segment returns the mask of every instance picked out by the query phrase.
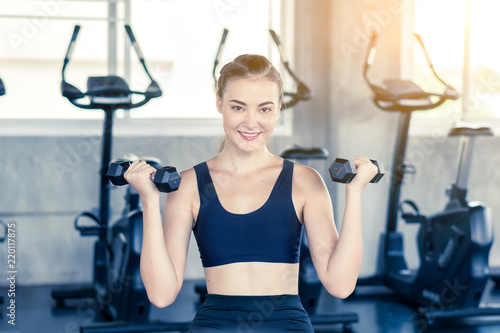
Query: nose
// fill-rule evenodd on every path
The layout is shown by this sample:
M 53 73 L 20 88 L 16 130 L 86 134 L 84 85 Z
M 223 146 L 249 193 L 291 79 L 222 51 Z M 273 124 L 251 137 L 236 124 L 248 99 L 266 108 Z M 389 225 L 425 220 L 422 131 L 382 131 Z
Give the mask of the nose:
M 252 129 L 258 126 L 258 114 L 252 111 L 247 111 L 245 117 L 244 124 L 247 128 Z

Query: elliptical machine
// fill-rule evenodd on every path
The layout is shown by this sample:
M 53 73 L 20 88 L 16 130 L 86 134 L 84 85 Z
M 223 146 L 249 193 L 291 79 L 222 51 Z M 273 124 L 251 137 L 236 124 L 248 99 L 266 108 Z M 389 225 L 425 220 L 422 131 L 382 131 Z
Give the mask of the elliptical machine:
M 126 196 L 126 206 L 122 218 L 109 229 L 110 207 L 110 189 L 108 173 L 112 152 L 112 133 L 114 113 L 118 109 L 129 110 L 143 106 L 151 100 L 162 95 L 160 87 L 150 74 L 130 26 L 125 24 L 125 29 L 145 72 L 151 81 L 144 92 L 131 90 L 124 79 L 114 75 L 89 77 L 87 83 L 87 92 L 82 92 L 76 87 L 66 81 L 65 74 L 80 28 L 76 25 L 63 63 L 61 89 L 63 95 L 74 105 L 83 109 L 103 110 L 105 114 L 103 132 L 100 177 L 100 197 L 98 214 L 86 211 L 77 216 L 74 221 L 75 227 L 83 237 L 98 236 L 94 249 L 93 283 L 90 287 L 71 290 L 53 290 L 52 295 L 59 307 L 64 306 L 67 299 L 76 299 L 89 298 L 94 300 L 93 307 L 114 322 L 103 324 L 99 323 L 80 327 L 80 332 L 157 332 L 186 330 L 190 323 L 149 323 L 150 303 L 140 276 L 139 261 L 142 244 L 142 214 L 139 203 L 139 196 L 129 186 Z M 81 218 L 91 219 L 96 225 L 83 225 L 79 223 Z M 158 167 L 160 163 L 157 159 L 148 159 L 149 164 Z M 137 102 L 132 101 L 132 96 L 140 96 L 143 98 Z M 88 103 L 81 100 L 88 97 Z
M 386 229 L 380 238 L 377 276 L 358 280 L 358 285 L 384 285 L 419 306 L 418 315 L 424 321 L 423 325 L 438 319 L 457 318 L 500 314 L 500 308 L 479 306 L 489 276 L 488 255 L 493 240 L 491 219 L 487 208 L 480 203 L 468 202 L 466 198 L 468 176 L 472 159 L 473 143 L 476 135 L 492 135 L 491 129 L 482 127 L 478 128 L 466 125 L 453 128 L 448 136 L 460 136 L 458 172 L 456 181 L 447 192 L 450 200 L 443 211 L 431 216 L 422 215 L 413 201 L 407 200 L 400 203 L 400 194 L 403 178 L 411 169 L 404 161 L 411 115 L 413 111 L 435 109 L 447 100 L 456 100 L 459 94 L 437 75 L 420 36 L 415 35 L 426 57 L 427 63 L 437 80 L 443 83 L 446 90 L 442 93 L 425 92 L 412 81 L 397 79 L 384 80 L 385 87 L 377 86 L 369 81 L 367 74 L 373 59 L 377 35 L 373 34 L 364 66 L 364 77 L 374 94 L 373 101 L 381 110 L 400 112 L 400 120 L 393 162 Z M 409 270 L 404 256 L 403 245 L 403 234 L 397 231 L 398 213 L 406 222 L 420 224 L 417 239 L 420 261 L 420 267 L 416 270 Z

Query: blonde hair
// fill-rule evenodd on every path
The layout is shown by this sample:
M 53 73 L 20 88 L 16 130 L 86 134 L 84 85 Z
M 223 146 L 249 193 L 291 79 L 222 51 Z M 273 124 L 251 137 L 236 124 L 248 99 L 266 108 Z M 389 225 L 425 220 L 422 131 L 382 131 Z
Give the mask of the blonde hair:
M 243 54 L 234 59 L 232 62 L 228 63 L 220 69 L 220 75 L 217 84 L 217 94 L 222 99 L 224 91 L 228 84 L 228 82 L 234 79 L 258 77 L 264 77 L 277 84 L 279 92 L 279 98 L 280 102 L 284 93 L 283 83 L 280 74 L 272 64 L 266 57 L 259 55 Z

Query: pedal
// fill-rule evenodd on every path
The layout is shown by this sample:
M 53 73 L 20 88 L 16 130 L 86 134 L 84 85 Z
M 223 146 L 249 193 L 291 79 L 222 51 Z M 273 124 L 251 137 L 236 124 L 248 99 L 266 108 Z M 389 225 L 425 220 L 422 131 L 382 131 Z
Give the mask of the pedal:
M 93 213 L 91 212 L 82 212 L 75 218 L 74 223 L 75 229 L 79 231 L 81 236 L 85 237 L 86 236 L 99 236 L 102 231 L 104 227 L 101 224 L 98 217 Z M 98 224 L 94 226 L 90 225 L 85 225 L 83 226 L 78 224 L 79 221 L 81 217 L 85 217 L 89 218 Z
M 402 217 L 406 222 L 407 223 L 421 223 L 423 224 L 427 220 L 425 215 L 420 214 L 419 210 L 417 206 L 413 201 L 409 200 L 404 200 L 406 201 L 401 202 L 399 206 L 399 211 L 401 211 Z M 413 210 L 413 212 L 410 212 L 404 211 L 403 206 L 406 205 L 410 206 Z
M 422 223 L 426 221 L 426 217 L 424 215 L 418 214 L 402 214 L 402 218 L 405 219 L 406 223 Z

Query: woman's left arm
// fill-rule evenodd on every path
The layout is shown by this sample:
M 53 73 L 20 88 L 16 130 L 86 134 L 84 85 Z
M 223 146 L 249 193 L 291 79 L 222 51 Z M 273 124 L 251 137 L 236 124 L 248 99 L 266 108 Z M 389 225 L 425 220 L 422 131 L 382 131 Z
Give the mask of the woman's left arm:
M 353 181 L 346 186 L 346 203 L 339 235 L 334 222 L 332 205 L 330 196 L 321 176 L 313 170 L 305 168 L 300 172 L 306 174 L 296 182 L 303 196 L 303 207 L 302 214 L 309 246 L 315 268 L 324 287 L 332 295 L 341 298 L 346 298 L 353 292 L 361 268 L 363 248 L 362 242 L 361 207 L 361 195 L 364 188 L 376 174 L 377 168 L 365 157 L 358 156 L 353 161 L 357 168 L 357 174 Z

